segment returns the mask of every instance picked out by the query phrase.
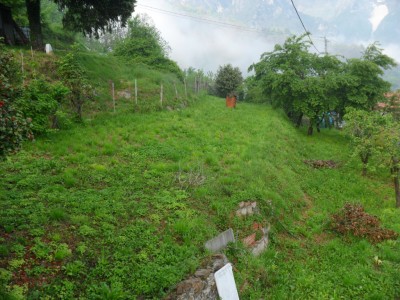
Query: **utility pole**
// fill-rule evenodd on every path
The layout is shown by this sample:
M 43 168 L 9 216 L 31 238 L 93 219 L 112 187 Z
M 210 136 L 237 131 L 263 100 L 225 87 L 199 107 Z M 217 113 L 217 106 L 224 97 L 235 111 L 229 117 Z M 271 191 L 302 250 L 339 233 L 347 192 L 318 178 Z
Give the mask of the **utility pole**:
M 327 38 L 325 37 L 327 36 L 324 36 L 324 40 L 325 50 L 325 55 L 328 55 L 328 42 L 329 42 Z

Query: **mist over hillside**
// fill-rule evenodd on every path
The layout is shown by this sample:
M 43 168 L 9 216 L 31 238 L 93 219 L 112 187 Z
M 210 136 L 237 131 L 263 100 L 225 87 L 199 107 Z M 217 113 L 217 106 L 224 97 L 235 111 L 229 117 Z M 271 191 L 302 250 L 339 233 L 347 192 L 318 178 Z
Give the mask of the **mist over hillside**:
M 274 45 L 282 42 L 292 34 L 303 34 L 304 30 L 298 18 L 290 0 L 221 0 L 217 1 L 205 0 L 138 0 L 138 11 L 149 14 L 153 19 L 165 38 L 171 45 L 172 51 L 171 56 L 184 68 L 192 66 L 206 70 L 215 71 L 215 66 L 230 63 L 238 65 L 245 74 L 249 65 L 259 60 L 261 54 L 272 50 Z M 396 0 L 293 0 L 307 29 L 311 34 L 314 43 L 318 51 L 350 57 L 359 57 L 367 45 L 373 42 L 378 41 L 386 54 L 400 62 L 400 45 L 398 39 L 400 35 L 400 1 Z M 143 7 L 147 5 L 171 12 L 178 12 L 178 15 Z M 232 24 L 236 26 L 225 26 L 221 23 Z M 206 20 L 216 20 L 214 23 Z M 399 84 L 391 80 L 395 85 Z M 390 79 L 394 78 L 392 73 Z

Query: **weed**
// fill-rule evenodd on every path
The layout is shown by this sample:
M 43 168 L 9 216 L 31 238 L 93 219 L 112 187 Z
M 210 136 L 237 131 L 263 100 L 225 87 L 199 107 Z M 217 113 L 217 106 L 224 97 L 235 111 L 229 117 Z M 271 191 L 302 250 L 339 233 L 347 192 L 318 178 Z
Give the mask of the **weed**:
M 374 294 L 390 300 L 400 288 L 398 279 L 400 244 L 398 240 L 389 240 L 376 244 L 350 236 L 345 240 L 326 232 L 328 220 L 350 199 L 359 199 L 366 211 L 379 217 L 382 226 L 400 233 L 400 217 L 389 201 L 392 192 L 384 173 L 373 173 L 366 178 L 359 175 L 352 161 L 346 163 L 350 152 L 342 132 L 324 129 L 318 137 L 308 138 L 305 131 L 294 129 L 283 115 L 269 107 L 239 103 L 237 110 L 227 110 L 222 100 L 206 97 L 185 110 L 133 114 L 132 102 L 122 100 L 116 114 L 99 114 L 79 127 L 75 125 L 69 130 L 53 132 L 31 144 L 24 145 L 24 150 L 0 163 L 0 226 L 1 243 L 9 249 L 8 254 L 0 257 L 0 267 L 5 270 L 1 284 L 10 287 L 6 292 L 22 293 L 20 298 L 95 299 L 113 298 L 162 299 L 168 290 L 198 268 L 204 258 L 204 242 L 231 226 L 240 237 L 254 223 L 268 221 L 271 225 L 269 248 L 258 257 L 252 257 L 247 249 L 237 243 L 225 250 L 235 268 L 235 279 L 242 299 L 324 299 L 333 298 L 364 299 Z M 114 58 L 81 55 L 86 58 L 85 65 L 99 63 L 89 75 L 92 80 L 106 81 L 111 77 L 119 85 L 117 76 L 109 70 L 113 65 L 128 80 L 135 75 L 154 78 L 155 73 L 147 68 L 139 74 L 137 65 L 131 69 L 119 66 Z M 261 215 L 236 218 L 235 212 L 241 201 L 256 201 Z M 341 162 L 341 168 L 309 168 L 303 160 L 317 160 Z M 26 274 L 27 286 L 12 274 Z M 146 81 L 146 89 L 156 91 L 157 87 Z M 374 262 L 375 255 L 383 263 L 378 267 Z M 149 97 L 149 108 L 158 96 Z M 105 93 L 99 101 L 109 101 Z
M 63 260 L 70 256 L 71 256 L 72 252 L 71 249 L 69 249 L 68 245 L 64 243 L 63 243 L 59 245 L 58 245 L 54 253 L 54 258 L 57 260 Z
M 63 221 L 67 219 L 67 215 L 65 211 L 61 208 L 53 208 L 49 213 L 49 219 L 55 221 Z

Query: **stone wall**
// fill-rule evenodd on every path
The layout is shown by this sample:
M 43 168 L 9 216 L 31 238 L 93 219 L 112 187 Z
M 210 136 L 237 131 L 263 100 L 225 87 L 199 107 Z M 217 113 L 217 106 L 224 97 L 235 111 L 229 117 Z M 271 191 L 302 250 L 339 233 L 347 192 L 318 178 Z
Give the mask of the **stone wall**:
M 206 262 L 204 266 L 196 271 L 194 275 L 191 276 L 187 279 L 179 283 L 175 288 L 165 299 L 166 300 L 218 300 L 219 297 L 215 280 L 214 273 L 216 272 L 228 263 L 226 256 L 222 254 L 215 254 Z

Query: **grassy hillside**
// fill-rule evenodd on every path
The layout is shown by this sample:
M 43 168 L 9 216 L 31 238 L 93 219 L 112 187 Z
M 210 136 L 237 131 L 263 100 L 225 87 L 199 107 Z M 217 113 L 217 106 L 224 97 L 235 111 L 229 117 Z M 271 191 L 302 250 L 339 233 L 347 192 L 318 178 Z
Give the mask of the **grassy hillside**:
M 231 226 L 240 240 L 249 234 L 249 229 L 254 221 L 268 221 L 272 224 L 269 249 L 255 259 L 239 241 L 225 251 L 235 267 L 235 278 L 241 299 L 392 299 L 400 294 L 400 240 L 373 245 L 366 240 L 349 237 L 344 238 L 329 230 L 330 215 L 340 209 L 347 202 L 362 203 L 367 212 L 379 216 L 383 226 L 400 232 L 400 214 L 394 207 L 393 191 L 388 174 L 378 170 L 363 179 L 357 161 L 350 161 L 347 141 L 338 130 L 324 130 L 317 136 L 311 137 L 293 128 L 283 115 L 267 106 L 240 104 L 236 110 L 227 109 L 221 99 L 206 97 L 186 109 L 137 114 L 125 109 L 100 115 L 81 126 L 51 134 L 33 143 L 24 145 L 24 150 L 0 164 L 0 277 L 3 295 L 12 293 L 16 298 L 43 299 L 160 299 L 183 278 L 194 271 L 209 254 L 203 250 L 204 242 Z M 257 201 L 261 215 L 238 219 L 234 213 L 240 201 Z M 335 169 L 314 169 L 303 163 L 307 159 L 328 159 L 337 161 L 341 167 Z M 90 61 L 90 56 L 81 58 L 84 63 Z M 375 255 L 383 262 L 377 265 Z

